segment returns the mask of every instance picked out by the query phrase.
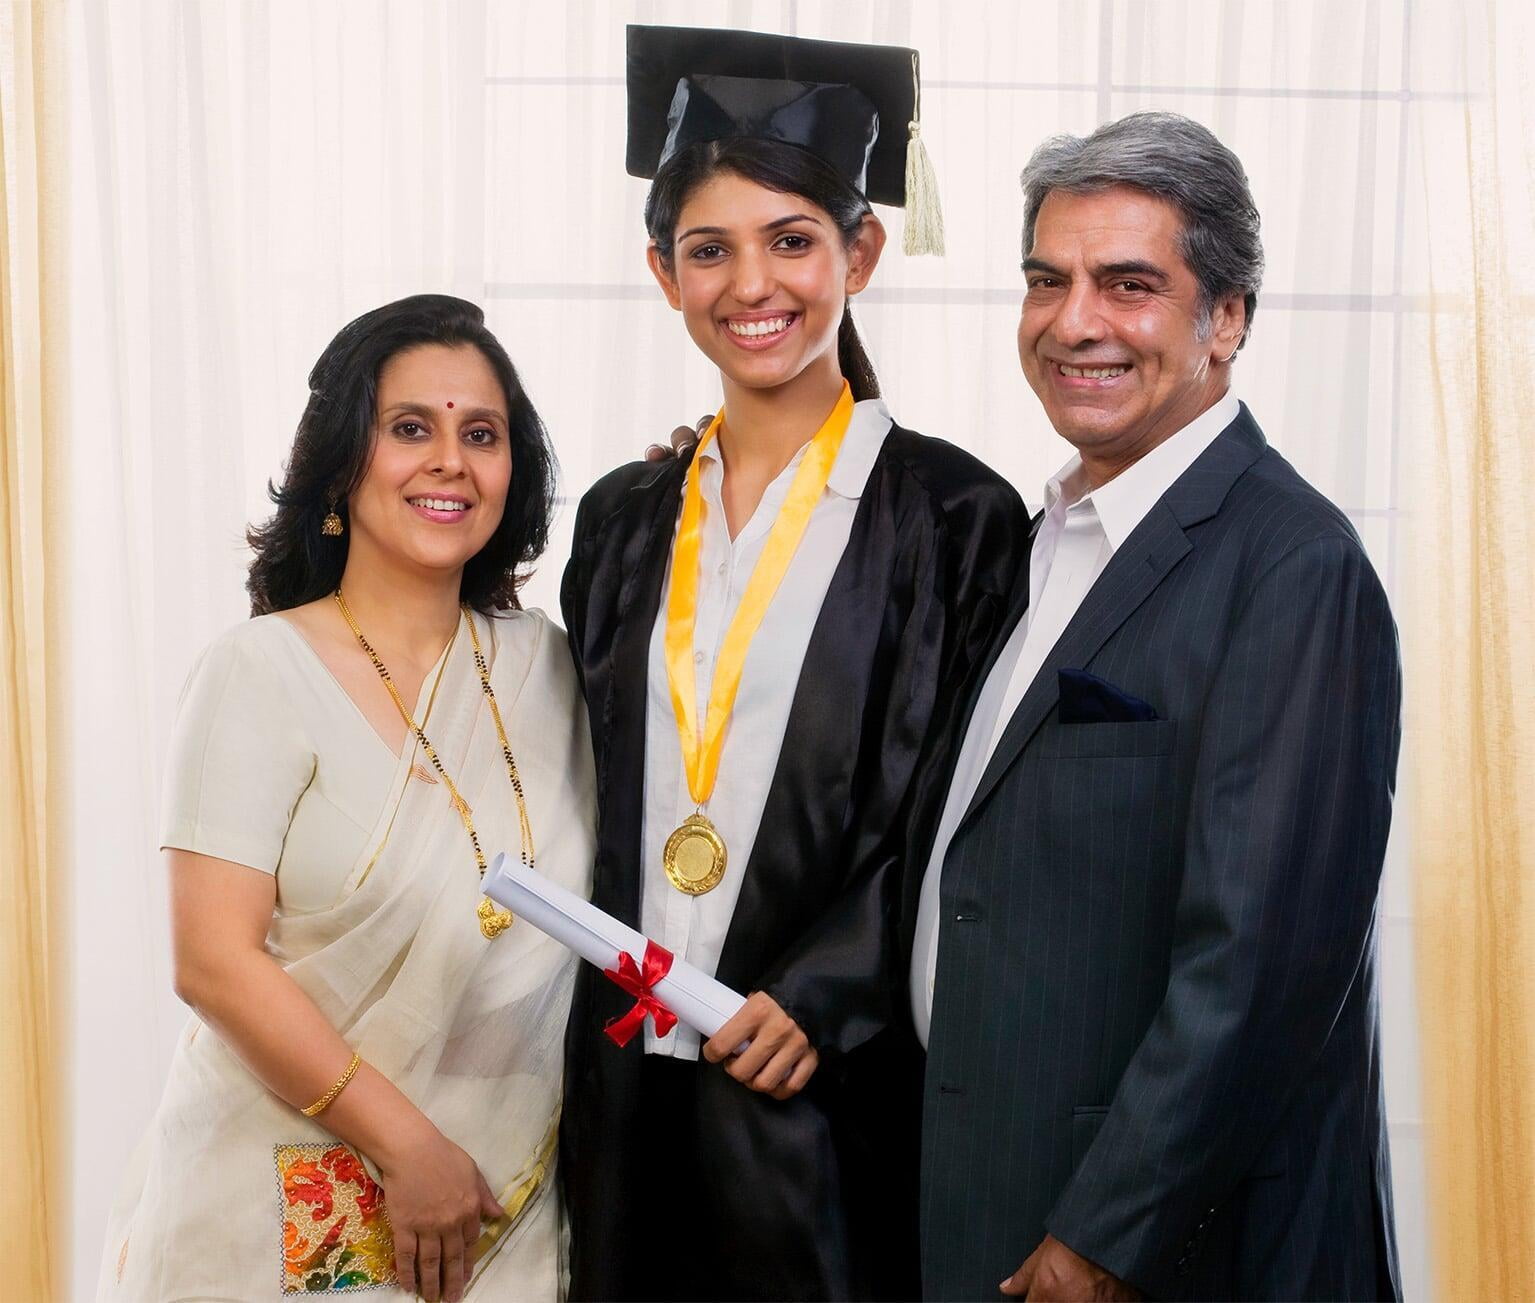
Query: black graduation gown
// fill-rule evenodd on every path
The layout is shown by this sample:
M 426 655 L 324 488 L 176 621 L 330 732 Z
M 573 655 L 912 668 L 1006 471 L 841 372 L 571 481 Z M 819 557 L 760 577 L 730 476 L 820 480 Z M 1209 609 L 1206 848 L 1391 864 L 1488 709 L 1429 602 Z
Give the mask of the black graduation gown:
M 801 1024 L 822 1058 L 808 1089 L 786 1103 L 748 1090 L 716 1067 L 698 1073 L 692 1134 L 674 1139 L 700 1155 L 697 1198 L 676 1212 L 676 1237 L 653 1252 L 702 1255 L 716 1299 L 916 1298 L 920 1291 L 916 1252 L 922 1054 L 910 1030 L 899 916 L 938 820 L 967 696 L 1010 618 L 1012 586 L 1027 549 L 1028 514 L 1013 487 L 968 453 L 896 426 L 874 464 L 808 645 L 757 837 L 744 876 L 716 976 L 742 993 L 765 989 Z M 581 501 L 561 603 L 590 712 L 598 784 L 599 824 L 593 902 L 639 927 L 648 648 L 660 604 L 688 459 L 622 466 L 599 481 Z M 560 1161 L 572 1233 L 572 1299 L 621 1299 L 635 1296 L 625 1220 L 646 1197 L 646 1180 L 628 1138 L 645 1125 L 637 1103 L 642 1037 L 620 1051 L 602 1032 L 633 1000 L 589 965 L 581 965 L 571 1013 Z

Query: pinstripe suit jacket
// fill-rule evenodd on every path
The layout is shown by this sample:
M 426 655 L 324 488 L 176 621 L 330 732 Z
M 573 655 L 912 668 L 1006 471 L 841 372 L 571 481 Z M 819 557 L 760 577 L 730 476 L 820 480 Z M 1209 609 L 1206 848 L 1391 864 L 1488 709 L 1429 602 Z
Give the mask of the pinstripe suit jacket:
M 942 925 L 924 1101 L 922 1244 L 925 1294 L 936 1299 L 988 1299 L 1048 1232 L 1155 1298 L 1399 1298 L 1380 1069 L 1375 920 L 1399 742 L 1400 673 L 1395 628 L 1381 587 L 1347 519 L 1270 448 L 1245 407 L 1113 556 L 1012 716 L 945 859 L 941 889 Z M 1061 725 L 1056 717 L 1058 669 L 1084 668 L 1155 706 L 1157 721 Z

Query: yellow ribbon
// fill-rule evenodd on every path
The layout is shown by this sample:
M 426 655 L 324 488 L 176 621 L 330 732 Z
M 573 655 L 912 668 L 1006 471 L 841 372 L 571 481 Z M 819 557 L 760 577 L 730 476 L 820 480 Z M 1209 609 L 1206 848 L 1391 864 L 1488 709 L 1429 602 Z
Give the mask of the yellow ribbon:
M 749 646 L 789 566 L 825 487 L 851 420 L 854 402 L 846 381 L 838 401 L 808 447 L 725 636 L 711 686 L 702 737 L 698 727 L 693 648 L 698 601 L 702 503 L 700 485 L 702 453 L 724 422 L 724 410 L 720 410 L 704 435 L 687 474 L 681 523 L 674 548 L 672 585 L 668 602 L 665 643 L 668 678 L 690 795 L 700 808 L 709 798 L 715 785 L 726 726 L 735 702 Z

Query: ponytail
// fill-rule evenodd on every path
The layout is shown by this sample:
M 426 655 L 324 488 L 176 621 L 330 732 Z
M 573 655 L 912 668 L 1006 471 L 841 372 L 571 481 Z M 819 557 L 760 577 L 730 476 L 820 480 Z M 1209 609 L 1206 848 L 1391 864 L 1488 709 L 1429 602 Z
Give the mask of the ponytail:
M 849 384 L 854 401 L 879 398 L 881 394 L 876 372 L 859 336 L 853 316 L 850 301 L 845 306 L 838 334 L 838 362 L 842 374 Z

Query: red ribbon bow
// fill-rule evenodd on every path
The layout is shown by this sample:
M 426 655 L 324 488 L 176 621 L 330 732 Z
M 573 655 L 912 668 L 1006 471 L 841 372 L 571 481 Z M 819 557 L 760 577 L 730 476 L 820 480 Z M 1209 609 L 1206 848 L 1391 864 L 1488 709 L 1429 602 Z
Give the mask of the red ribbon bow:
M 606 1034 L 620 1047 L 624 1047 L 643 1025 L 647 1015 L 652 1017 L 657 1036 L 665 1036 L 675 1027 L 678 1017 L 653 994 L 653 987 L 668 974 L 674 958 L 671 952 L 647 939 L 642 970 L 627 951 L 620 951 L 617 969 L 605 969 L 603 974 L 626 992 L 636 997 L 636 1002 L 627 1013 L 608 1022 L 605 1027 Z

